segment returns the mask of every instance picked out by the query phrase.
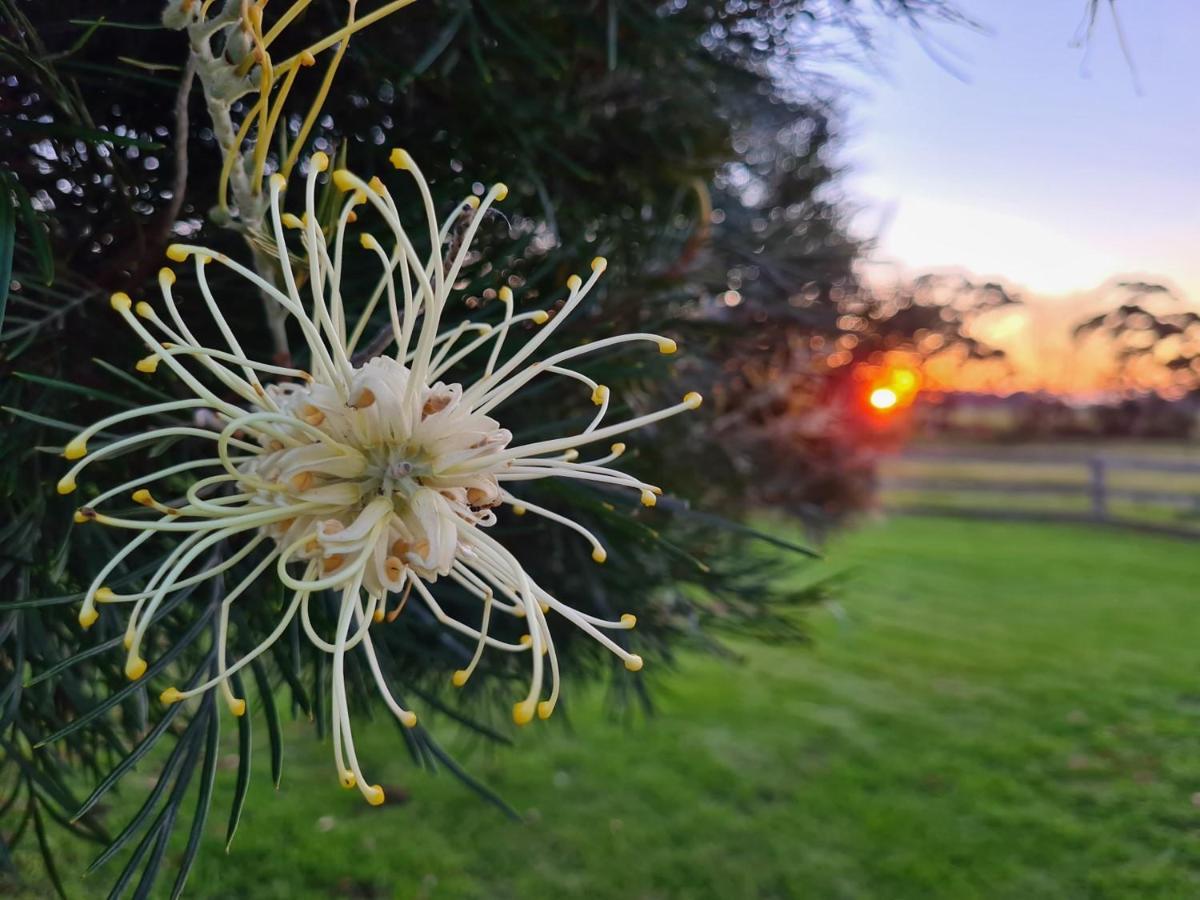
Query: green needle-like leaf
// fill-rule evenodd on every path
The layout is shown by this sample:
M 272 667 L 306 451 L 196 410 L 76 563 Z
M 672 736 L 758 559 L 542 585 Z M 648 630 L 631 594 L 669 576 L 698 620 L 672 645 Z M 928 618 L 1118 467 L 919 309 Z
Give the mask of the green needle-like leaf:
M 270 679 L 264 667 L 258 658 L 251 663 L 251 667 L 262 704 L 267 725 L 271 758 L 272 781 L 276 789 L 280 788 L 283 760 L 282 732 Z
M 0 332 L 2 332 L 7 304 L 12 280 L 12 273 L 15 242 L 16 217 L 9 176 L 5 173 L 0 173 Z
M 189 874 L 197 856 L 210 810 L 219 754 L 219 716 L 210 696 L 204 707 L 208 725 L 204 759 L 193 822 L 171 894 L 171 900 L 176 900 L 181 896 Z
M 248 708 L 246 713 L 237 718 L 238 732 L 238 768 L 234 792 L 226 834 L 226 850 L 228 851 L 240 821 L 249 785 L 252 747 L 251 740 L 251 716 Z M 245 694 L 240 679 L 236 673 L 230 679 L 235 695 L 244 698 Z

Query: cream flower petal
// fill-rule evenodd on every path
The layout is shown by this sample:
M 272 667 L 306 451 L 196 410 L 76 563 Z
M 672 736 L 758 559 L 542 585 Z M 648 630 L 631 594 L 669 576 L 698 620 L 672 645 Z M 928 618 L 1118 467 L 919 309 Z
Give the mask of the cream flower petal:
M 116 293 L 111 304 L 151 352 L 138 366 L 149 373 L 165 365 L 196 397 L 120 413 L 87 429 L 67 445 L 65 455 L 76 462 L 58 484 L 68 494 L 91 462 L 160 438 L 193 437 L 211 441 L 215 453 L 202 461 L 169 467 L 105 493 L 76 517 L 137 532 L 88 589 L 78 619 L 86 629 L 97 619 L 100 604 L 130 602 L 126 673 L 139 679 L 148 665 L 139 652 L 155 613 L 170 594 L 230 569 L 260 544 L 270 552 L 225 598 L 219 623 L 223 643 L 230 604 L 271 570 L 292 594 L 277 625 L 255 648 L 228 666 L 222 644 L 217 676 L 187 692 L 170 687 L 160 696 L 174 703 L 218 687 L 234 714 L 243 715 L 246 703 L 232 691 L 230 677 L 268 649 L 297 615 L 313 644 L 333 657 L 332 721 L 338 778 L 376 804 L 383 792 L 364 778 L 355 753 L 343 667 L 346 652 L 362 650 L 388 707 L 408 726 L 417 718 L 394 701 L 379 669 L 369 633 L 404 597 L 425 605 L 438 622 L 475 642 L 470 664 L 452 675 L 461 687 L 488 650 L 529 655 L 531 686 L 512 711 L 518 725 L 551 714 L 559 694 L 558 663 L 545 616 L 560 614 L 638 671 L 643 662 L 605 634 L 634 627 L 632 615 L 608 622 L 573 609 L 538 584 L 506 547 L 487 534 L 502 504 L 569 528 L 589 544 L 597 563 L 607 558 L 601 538 L 567 516 L 519 499 L 502 483 L 566 477 L 630 489 L 652 506 L 659 489 L 609 467 L 625 444 L 590 462 L 578 462 L 578 450 L 700 405 L 699 395 L 690 394 L 673 407 L 608 425 L 609 390 L 571 367 L 575 359 L 630 342 L 653 342 L 661 353 L 675 352 L 675 341 L 653 333 L 609 337 L 539 359 L 538 351 L 553 331 L 584 301 L 607 265 L 594 259 L 588 279 L 568 278 L 568 297 L 557 315 L 516 312 L 511 290 L 499 291 L 505 314 L 500 325 L 467 321 L 445 330 L 442 318 L 485 212 L 508 193 L 503 184 L 459 204 L 442 223 L 436 222 L 425 179 L 407 154 L 396 150 L 391 161 L 411 174 L 425 199 L 428 220 L 411 239 L 384 184 L 338 169 L 331 178 L 348 195 L 330 240 L 317 226 L 316 182 L 330 162 L 323 153 L 310 158 L 304 189 L 307 215 L 299 219 L 282 213 L 283 178 L 271 178 L 269 199 L 280 287 L 223 254 L 197 245 L 171 245 L 168 257 L 195 265 L 199 286 L 227 347 L 203 347 L 180 315 L 170 268 L 159 279 L 169 323 L 149 305 Z M 209 288 L 204 269 L 216 263 L 241 276 L 294 319 L 307 351 L 311 372 L 248 360 Z M 517 447 L 503 423 L 503 406 L 539 377 L 568 378 L 598 409 L 585 429 Z M 183 538 L 140 592 L 118 596 L 103 581 L 154 533 L 172 531 Z M 362 318 L 350 328 L 341 293 L 342 266 L 382 265 L 380 280 Z M 169 424 L 88 452 L 88 438 L 122 421 L 184 412 L 207 428 Z M 387 353 L 355 366 L 354 348 L 380 298 L 386 298 L 393 343 Z M 440 606 L 435 591 L 445 578 L 481 602 L 476 624 L 455 620 Z M 346 228 L 365 204 L 379 216 L 388 240 L 361 233 L 366 258 L 344 253 Z M 327 589 L 341 597 L 334 634 L 319 635 L 308 613 L 311 596 Z M 156 513 L 152 518 L 116 517 L 98 508 L 135 484 L 134 500 Z M 183 501 L 167 506 L 144 486 L 186 473 L 194 480 Z M 471 353 L 487 354 L 482 376 L 472 384 L 448 383 L 442 378 Z M 520 644 L 499 640 L 488 631 L 501 615 L 523 619 L 528 632 Z M 504 360 L 500 352 L 513 324 L 531 321 L 542 329 Z M 247 545 L 208 571 L 188 572 L 223 540 Z M 300 226 L 305 279 L 292 270 L 284 220 Z M 416 250 L 426 229 L 436 242 L 425 259 Z M 293 379 L 263 384 L 259 377 Z

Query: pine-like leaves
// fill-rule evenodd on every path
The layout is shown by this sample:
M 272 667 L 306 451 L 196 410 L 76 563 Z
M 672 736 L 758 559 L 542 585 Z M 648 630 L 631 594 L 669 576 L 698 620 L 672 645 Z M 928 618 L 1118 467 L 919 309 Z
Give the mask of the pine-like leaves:
M 221 170 L 200 98 L 193 93 L 185 203 L 173 196 L 176 101 L 184 43 L 156 26 L 162 0 L 124 2 L 119 22 L 99 17 L 95 2 L 0 0 L 0 78 L 9 101 L 0 117 L 0 334 L 0 526 L 0 867 L 9 864 L 11 846 L 29 838 L 41 849 L 47 878 L 61 893 L 74 875 L 54 869 L 54 845 L 67 833 L 101 845 L 92 867 L 120 893 L 145 896 L 157 879 L 170 875 L 174 897 L 183 891 L 210 814 L 226 821 L 227 839 L 234 839 L 248 787 L 252 727 L 265 727 L 272 779 L 286 777 L 280 719 L 289 713 L 328 728 L 327 661 L 294 631 L 250 668 L 253 703 L 236 724 L 239 760 L 231 809 L 211 811 L 223 711 L 213 697 L 163 708 L 146 684 L 197 682 L 213 670 L 214 614 L 222 596 L 179 592 L 157 612 L 149 672 L 133 684 L 121 672 L 121 616 L 107 613 L 86 636 L 74 624 L 79 591 L 120 545 L 100 527 L 72 525 L 72 505 L 53 492 L 72 427 L 118 408 L 172 399 L 175 385 L 130 371 L 139 354 L 102 301 L 112 289 L 142 293 L 172 235 L 204 231 L 235 256 L 247 252 L 242 238 L 205 220 Z M 478 239 L 484 261 L 463 273 L 465 305 L 487 315 L 497 284 L 512 284 L 526 304 L 546 303 L 572 266 L 602 251 L 612 260 L 607 285 L 581 328 L 564 328 L 563 344 L 618 331 L 661 329 L 684 338 L 688 370 L 678 374 L 659 362 L 613 357 L 587 371 L 633 408 L 681 394 L 678 381 L 718 383 L 727 364 L 728 325 L 696 314 L 710 288 L 695 273 L 711 242 L 713 179 L 754 154 L 735 140 L 746 120 L 779 109 L 828 140 L 826 111 L 771 81 L 772 67 L 797 56 L 796 25 L 809 49 L 832 20 L 813 20 L 809 4 L 692 3 L 670 12 L 660 3 L 428 2 L 350 44 L 337 92 L 312 142 L 369 170 L 379 145 L 400 133 L 415 157 L 436 162 L 438 197 L 463 197 L 474 179 L 512 184 L 512 218 L 488 217 Z M 640 653 L 665 663 L 683 643 L 703 644 L 722 628 L 775 637 L 798 634 L 783 601 L 812 602 L 820 591 L 788 591 L 766 556 L 749 548 L 761 535 L 712 511 L 740 515 L 746 471 L 705 425 L 664 425 L 631 448 L 632 467 L 705 506 L 674 499 L 651 513 L 604 492 L 558 487 L 536 498 L 550 508 L 568 503 L 611 547 L 609 564 L 597 569 L 571 536 L 525 525 L 511 526 L 523 561 L 537 578 L 562 587 L 599 615 L 635 612 Z M 444 631 L 414 604 L 378 644 L 380 664 L 390 685 L 489 740 L 507 739 L 486 710 L 515 674 L 505 660 L 488 660 L 464 694 L 448 693 L 448 674 L 472 656 L 470 643 Z M 845 275 L 854 255 L 835 217 L 813 217 L 809 255 L 795 254 L 788 277 L 828 280 Z M 590 643 L 564 631 L 555 641 L 574 675 L 611 679 L 619 697 L 645 703 L 644 690 Z M 159 777 L 135 813 L 111 836 L 97 819 L 103 797 L 152 761 Z M 419 726 L 399 733 L 419 767 L 446 769 L 503 811 L 512 812 Z M 270 625 L 283 598 L 265 586 L 231 618 L 231 648 L 244 653 Z M 518 436 L 537 438 L 535 422 L 581 415 L 579 407 L 547 391 L 510 417 Z M 249 350 L 269 347 L 258 299 L 235 294 L 226 311 Z M 161 542 L 143 559 L 114 573 L 113 588 L 141 583 L 171 545 Z M 836 175 L 819 166 L 788 185 L 810 199 Z M 335 23 L 316 3 L 296 25 L 311 37 Z M 137 474 L 136 454 L 105 463 L 108 484 Z M 888 0 L 885 12 L 935 14 L 945 3 Z M 188 836 L 176 870 L 166 872 L 168 840 L 175 830 Z M 185 443 L 164 443 L 149 452 L 181 462 L 195 451 Z M 765 263 L 753 238 L 722 248 Z M 470 601 L 447 590 L 446 609 L 467 611 Z M 324 623 L 329 605 L 314 597 L 314 616 Z M 352 663 L 346 679 L 370 677 Z M 852 19 L 856 4 L 836 4 Z

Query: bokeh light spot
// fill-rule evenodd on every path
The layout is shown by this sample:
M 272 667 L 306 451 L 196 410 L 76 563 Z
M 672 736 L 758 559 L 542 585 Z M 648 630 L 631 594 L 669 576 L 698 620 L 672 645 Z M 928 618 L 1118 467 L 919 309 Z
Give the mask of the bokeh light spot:
M 869 403 L 874 409 L 881 410 L 889 410 L 895 407 L 898 401 L 898 397 L 896 392 L 890 388 L 877 388 L 870 393 L 869 398 Z

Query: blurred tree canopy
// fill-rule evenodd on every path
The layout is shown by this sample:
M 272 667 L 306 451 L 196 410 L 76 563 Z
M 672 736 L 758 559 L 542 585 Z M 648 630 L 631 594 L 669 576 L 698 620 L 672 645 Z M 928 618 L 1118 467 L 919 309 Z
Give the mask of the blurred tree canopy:
M 1078 323 L 1073 332 L 1076 341 L 1098 340 L 1105 343 L 1114 361 L 1112 389 L 1126 397 L 1158 391 L 1174 399 L 1188 394 L 1200 396 L 1200 314 L 1183 308 L 1180 297 L 1167 285 L 1138 281 L 1118 283 L 1115 287 L 1119 295 L 1112 309 Z
M 334 88 L 306 143 L 387 180 L 386 149 L 401 144 L 420 162 L 441 202 L 471 193 L 474 184 L 505 180 L 513 196 L 481 229 L 478 255 L 464 276 L 463 309 L 488 309 L 501 278 L 519 284 L 522 303 L 542 303 L 596 252 L 611 259 L 599 300 L 559 340 L 652 329 L 681 338 L 681 363 L 622 358 L 588 371 L 635 410 L 694 386 L 717 398 L 713 414 L 664 424 L 636 440 L 629 467 L 668 486 L 671 496 L 650 512 L 599 491 L 557 487 L 538 500 L 551 508 L 567 502 L 583 524 L 605 535 L 614 551 L 602 569 L 561 532 L 524 525 L 500 525 L 530 571 L 599 616 L 631 611 L 641 620 L 635 638 L 648 660 L 667 661 L 679 642 L 710 644 L 723 629 L 767 638 L 797 634 L 784 603 L 812 602 L 820 591 L 788 592 L 748 544 L 757 535 L 739 518 L 764 499 L 821 515 L 840 514 L 857 503 L 859 432 L 814 428 L 795 442 L 783 423 L 830 392 L 829 354 L 855 336 L 855 360 L 912 342 L 922 328 L 955 338 L 956 322 L 919 303 L 872 296 L 853 271 L 866 247 L 847 230 L 848 209 L 838 195 L 836 87 L 820 64 L 868 49 L 882 22 L 970 24 L 950 3 L 939 0 L 727 0 L 723 2 L 424 0 L 350 40 Z M 221 723 L 214 702 L 166 707 L 122 673 L 115 615 L 81 636 L 70 604 L 116 546 L 104 531 L 72 525 L 73 503 L 54 495 L 63 444 L 81 424 L 120 408 L 172 396 L 172 384 L 130 372 L 141 352 L 107 307 L 113 289 L 145 296 L 172 238 L 196 235 L 236 256 L 255 238 L 211 216 L 222 166 L 211 124 L 189 71 L 185 36 L 159 26 L 162 1 L 0 0 L 0 401 L 5 409 L 0 462 L 0 866 L 22 839 L 35 842 L 60 893 L 69 877 L 53 869 L 50 827 L 96 842 L 118 890 L 148 891 L 162 871 L 172 829 L 190 829 L 183 856 L 170 858 L 175 893 L 181 891 L 208 815 Z M 384 662 L 390 679 L 426 704 L 496 740 L 505 740 L 489 713 L 516 673 L 506 660 L 490 660 L 461 699 L 449 699 L 444 686 L 472 648 L 415 611 L 387 630 Z M 242 756 L 228 834 L 237 829 L 254 718 L 267 727 L 274 770 L 282 757 L 279 715 L 310 711 L 322 728 L 328 677 L 322 658 L 287 641 L 252 668 L 258 709 L 236 723 Z M 160 616 L 150 675 L 169 672 L 182 684 L 209 671 L 216 592 L 179 596 Z M 136 817 L 113 832 L 97 813 L 102 795 L 161 741 L 171 748 L 157 785 Z M 648 700 L 642 685 L 568 629 L 554 635 L 571 678 L 610 677 L 618 695 Z M 214 272 L 213 288 L 251 355 L 272 353 L 258 298 Z M 344 23 L 344 0 L 309 3 L 280 39 L 281 51 L 298 50 Z M 525 436 L 549 419 L 586 415 L 565 398 L 548 391 L 504 423 Z M 238 610 L 231 645 L 247 647 L 270 625 L 282 599 L 265 590 L 261 603 Z M 487 796 L 421 726 L 400 734 L 418 765 L 446 765 Z M 297 80 L 286 128 L 294 139 L 322 79 L 316 74 Z M 106 464 L 106 481 L 135 477 L 138 463 L 125 456 Z M 189 447 L 171 443 L 152 452 L 187 460 Z M 447 592 L 449 611 L 468 602 Z M 132 582 L 154 563 L 123 573 Z

